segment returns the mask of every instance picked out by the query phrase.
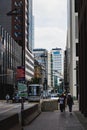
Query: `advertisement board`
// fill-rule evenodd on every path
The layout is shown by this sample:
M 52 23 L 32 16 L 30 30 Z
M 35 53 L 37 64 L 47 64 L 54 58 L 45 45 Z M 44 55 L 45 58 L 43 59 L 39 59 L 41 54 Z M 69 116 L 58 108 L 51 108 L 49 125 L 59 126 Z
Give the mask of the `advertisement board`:
M 17 72 L 16 77 L 17 81 L 25 81 L 25 67 L 23 66 L 18 66 L 17 69 L 16 74 Z
M 21 97 L 27 97 L 28 96 L 27 91 L 27 85 L 22 83 L 18 83 L 17 88 L 18 86 L 18 96 Z

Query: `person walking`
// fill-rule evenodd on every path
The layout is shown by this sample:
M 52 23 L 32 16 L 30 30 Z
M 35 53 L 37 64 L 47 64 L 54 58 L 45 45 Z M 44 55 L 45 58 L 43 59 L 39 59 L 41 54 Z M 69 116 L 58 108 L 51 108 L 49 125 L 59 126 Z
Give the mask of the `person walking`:
M 62 94 L 59 99 L 60 109 L 61 112 L 65 111 L 65 98 L 63 94 Z
M 64 99 L 63 106 L 64 111 L 65 111 L 66 105 L 66 94 L 64 92 L 63 95 Z
M 69 112 L 72 113 L 72 109 L 73 101 L 73 96 L 72 98 L 71 93 L 68 93 L 67 101 L 68 109 L 69 107 Z
M 8 95 L 7 93 L 6 98 L 7 104 L 10 98 L 9 93 Z

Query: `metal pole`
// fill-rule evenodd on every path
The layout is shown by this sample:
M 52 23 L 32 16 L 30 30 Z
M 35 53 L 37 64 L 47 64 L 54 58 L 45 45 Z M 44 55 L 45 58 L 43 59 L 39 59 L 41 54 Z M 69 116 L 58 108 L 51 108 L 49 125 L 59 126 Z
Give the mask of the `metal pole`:
M 22 113 L 24 109 L 24 101 L 22 96 L 21 103 L 21 122 L 22 130 L 23 130 L 24 121 L 23 120 L 23 114 Z
M 24 109 L 24 101 L 22 96 L 21 103 L 21 111 L 25 110 Z
M 13 85 L 15 91 L 15 74 L 13 70 Z

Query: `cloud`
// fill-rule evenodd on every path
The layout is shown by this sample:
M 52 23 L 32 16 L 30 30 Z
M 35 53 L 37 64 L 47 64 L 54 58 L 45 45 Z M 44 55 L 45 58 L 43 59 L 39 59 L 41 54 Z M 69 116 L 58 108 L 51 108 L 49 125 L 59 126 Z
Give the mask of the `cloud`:
M 34 0 L 34 9 L 35 21 L 37 26 L 39 26 L 43 25 L 41 26 L 46 25 L 44 26 L 48 25 L 46 26 L 51 25 L 55 24 L 53 25 L 55 26 L 57 25 L 58 27 L 58 24 L 62 22 L 63 19 L 63 23 L 66 16 L 66 5 L 68 4 L 65 4 L 66 0 Z M 64 22 L 63 24 L 65 24 Z
M 51 50 L 53 48 L 58 47 L 63 49 L 64 51 L 65 47 L 65 43 L 66 39 L 65 41 L 66 37 L 66 36 L 64 31 L 54 27 L 50 28 L 51 27 L 45 28 L 41 27 L 43 28 L 36 28 L 35 31 L 35 48 L 46 48 L 47 50 Z
M 65 11 L 66 10 L 65 6 L 67 5 L 67 0 L 33 0 L 34 5 L 33 3 L 34 7 L 34 9 L 37 8 L 37 10 L 34 10 L 34 13 L 38 13 L 39 12 L 40 14 L 39 9 L 42 13 L 43 11 L 43 14 L 47 12 L 47 13 L 58 12 L 56 11 L 60 9 Z
M 65 39 L 66 35 L 66 28 L 67 24 L 66 26 L 67 20 L 67 0 L 33 0 L 33 11 L 35 18 L 35 47 L 39 47 L 39 46 L 43 48 L 43 47 L 48 49 L 49 51 L 49 48 L 59 47 L 59 46 L 63 48 L 64 50 L 65 46 L 66 38 Z

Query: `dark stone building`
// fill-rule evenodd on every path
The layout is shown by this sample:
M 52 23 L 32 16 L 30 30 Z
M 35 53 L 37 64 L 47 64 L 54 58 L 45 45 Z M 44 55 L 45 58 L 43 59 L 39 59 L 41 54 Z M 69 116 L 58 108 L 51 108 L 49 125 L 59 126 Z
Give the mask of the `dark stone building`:
M 84 115 L 85 116 L 87 117 L 87 98 L 86 100 L 87 96 L 87 0 L 76 0 L 78 4 L 78 8 L 79 22 L 79 86 L 80 98 L 79 102 L 80 100 L 80 110 Z

